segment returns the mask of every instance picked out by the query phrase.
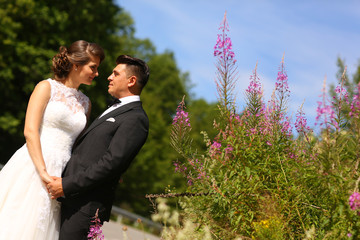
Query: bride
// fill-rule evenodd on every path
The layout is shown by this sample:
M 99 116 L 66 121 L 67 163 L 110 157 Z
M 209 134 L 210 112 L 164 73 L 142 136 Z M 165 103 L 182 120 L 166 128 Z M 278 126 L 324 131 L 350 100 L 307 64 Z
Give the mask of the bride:
M 50 176 L 61 176 L 62 171 L 70 157 L 72 145 L 85 126 L 90 113 L 91 106 L 88 97 L 78 90 L 80 84 L 90 85 L 92 81 L 98 74 L 98 66 L 104 58 L 104 53 L 101 47 L 94 43 L 79 40 L 75 42 L 68 48 L 61 46 L 58 54 L 53 57 L 53 65 L 54 79 L 43 80 L 37 84 L 30 98 L 26 112 L 24 133 L 26 142 L 11 158 L 0 172 L 0 239 L 19 239 L 49 240 L 58 239 L 60 223 L 60 205 L 56 200 L 52 200 L 46 189 L 45 185 L 53 180 Z

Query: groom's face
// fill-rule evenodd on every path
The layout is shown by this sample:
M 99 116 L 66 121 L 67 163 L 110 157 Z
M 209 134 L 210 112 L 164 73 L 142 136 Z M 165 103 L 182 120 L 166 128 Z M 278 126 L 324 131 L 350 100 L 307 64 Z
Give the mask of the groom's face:
M 128 96 L 129 91 L 128 87 L 129 81 L 130 78 L 127 75 L 126 66 L 125 64 L 119 64 L 113 69 L 113 73 L 108 77 L 109 84 L 108 86 L 108 90 L 109 94 L 116 98 L 120 98 L 123 97 Z

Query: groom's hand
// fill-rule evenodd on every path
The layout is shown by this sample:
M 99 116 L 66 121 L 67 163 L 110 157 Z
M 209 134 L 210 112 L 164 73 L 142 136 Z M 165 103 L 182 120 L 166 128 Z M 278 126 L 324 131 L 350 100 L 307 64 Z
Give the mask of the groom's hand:
M 64 194 L 62 186 L 62 178 L 56 177 L 52 177 L 53 179 L 53 181 L 47 184 L 47 186 L 48 190 L 51 195 L 51 199 L 55 199 L 64 196 Z

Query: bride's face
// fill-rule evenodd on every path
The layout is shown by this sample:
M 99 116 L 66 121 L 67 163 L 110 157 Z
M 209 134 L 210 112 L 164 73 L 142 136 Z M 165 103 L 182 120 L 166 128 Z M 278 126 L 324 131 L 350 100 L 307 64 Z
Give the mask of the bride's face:
M 91 84 L 94 78 L 98 76 L 98 68 L 100 64 L 100 60 L 99 57 L 92 57 L 90 61 L 87 64 L 80 66 L 77 67 L 77 71 L 75 67 L 75 69 L 78 73 L 78 79 L 80 84 L 92 85 Z

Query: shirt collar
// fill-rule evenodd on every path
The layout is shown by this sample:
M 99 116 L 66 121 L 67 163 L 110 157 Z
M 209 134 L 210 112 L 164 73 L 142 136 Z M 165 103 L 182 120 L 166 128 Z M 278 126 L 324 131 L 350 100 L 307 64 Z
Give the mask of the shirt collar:
M 138 95 L 132 95 L 134 96 L 129 96 L 118 99 L 121 101 L 121 105 L 123 105 L 133 102 L 140 101 L 140 96 Z

